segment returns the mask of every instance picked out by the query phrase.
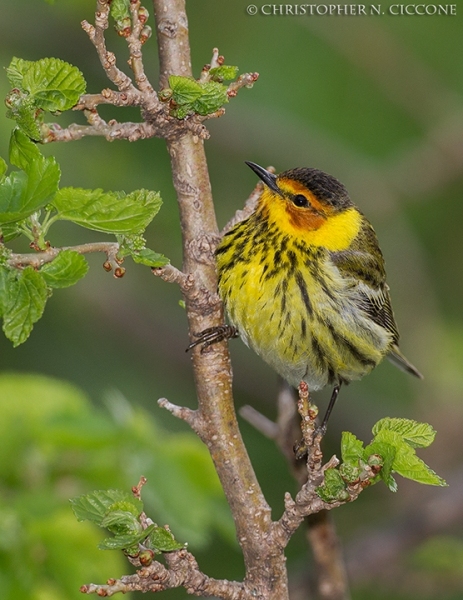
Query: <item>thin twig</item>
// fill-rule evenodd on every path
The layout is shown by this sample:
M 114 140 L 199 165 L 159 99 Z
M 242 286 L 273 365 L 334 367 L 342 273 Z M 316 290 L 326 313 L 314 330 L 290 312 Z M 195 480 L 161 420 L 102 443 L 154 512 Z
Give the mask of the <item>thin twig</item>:
M 230 83 L 228 87 L 227 94 L 230 97 L 235 97 L 240 89 L 244 87 L 252 87 L 259 77 L 259 73 L 246 73 L 239 76 L 237 80 Z
M 153 268 L 152 271 L 155 276 L 160 277 L 164 281 L 170 283 L 175 283 L 179 285 L 181 289 L 184 293 L 188 293 L 194 286 L 194 277 L 190 274 L 184 273 L 172 265 L 170 264 L 163 267 L 157 268 Z
M 82 27 L 89 37 L 96 50 L 102 66 L 109 80 L 122 92 L 129 91 L 133 93 L 138 91 L 130 78 L 116 66 L 116 59 L 114 53 L 108 51 L 106 47 L 105 36 L 104 32 L 108 28 L 109 24 L 110 0 L 97 0 L 97 5 L 95 15 L 95 27 L 84 20 L 82 23 Z
M 239 412 L 240 416 L 253 426 L 257 430 L 269 439 L 276 440 L 279 433 L 279 429 L 277 424 L 250 405 L 245 405 L 240 408 Z
M 189 408 L 176 405 L 172 403 L 165 398 L 160 398 L 158 401 L 158 405 L 162 408 L 166 409 L 174 416 L 188 423 L 193 430 L 199 433 L 200 420 L 200 416 L 196 410 L 189 409 Z
M 21 269 L 29 265 L 35 268 L 39 268 L 45 264 L 51 262 L 63 251 L 68 250 L 72 250 L 81 254 L 86 254 L 96 252 L 105 252 L 109 261 L 117 267 L 121 262 L 115 259 L 120 245 L 116 242 L 94 242 L 73 246 L 55 247 L 51 247 L 41 252 L 20 254 L 12 253 L 9 257 L 7 263 L 10 266 Z
M 242 600 L 243 584 L 226 580 L 218 580 L 207 576 L 201 572 L 193 555 L 184 549 L 163 554 L 168 567 L 157 561 L 146 567 L 139 569 L 136 574 L 122 577 L 118 579 L 109 579 L 106 585 L 88 584 L 81 587 L 80 591 L 85 594 L 96 594 L 101 597 L 110 597 L 117 593 L 126 593 L 138 591 L 155 593 L 174 588 L 184 587 L 189 594 L 220 598 L 224 600 Z

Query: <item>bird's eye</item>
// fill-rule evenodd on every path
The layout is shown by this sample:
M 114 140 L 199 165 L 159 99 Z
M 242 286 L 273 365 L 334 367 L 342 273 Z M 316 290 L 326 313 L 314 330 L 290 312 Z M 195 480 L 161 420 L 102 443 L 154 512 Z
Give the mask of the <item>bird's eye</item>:
M 305 196 L 301 194 L 298 194 L 293 197 L 293 202 L 296 206 L 301 207 L 306 207 L 310 204 Z

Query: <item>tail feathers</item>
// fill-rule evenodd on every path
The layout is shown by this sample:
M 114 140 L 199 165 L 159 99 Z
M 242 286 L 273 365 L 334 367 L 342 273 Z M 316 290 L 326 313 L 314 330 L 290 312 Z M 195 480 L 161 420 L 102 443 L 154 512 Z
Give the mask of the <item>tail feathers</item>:
M 394 345 L 391 350 L 387 356 L 392 363 L 400 369 L 409 373 L 420 379 L 423 379 L 423 375 L 406 359 L 399 349 L 397 345 Z

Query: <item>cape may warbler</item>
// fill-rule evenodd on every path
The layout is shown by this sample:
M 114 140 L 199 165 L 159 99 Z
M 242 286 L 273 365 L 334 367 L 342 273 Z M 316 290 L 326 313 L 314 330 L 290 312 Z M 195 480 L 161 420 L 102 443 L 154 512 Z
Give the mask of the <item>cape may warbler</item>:
M 329 384 L 334 386 L 333 396 L 322 426 L 326 428 L 326 422 L 342 384 L 361 378 L 368 373 L 386 356 L 397 366 L 420 378 L 421 374 L 401 353 L 398 346 L 399 335 L 393 314 L 382 254 L 373 227 L 352 202 L 345 187 L 335 178 L 319 170 L 311 168 L 297 168 L 275 175 L 254 163 L 246 162 L 265 184 L 255 211 L 250 217 L 234 226 L 223 238 L 216 251 L 219 280 L 219 291 L 232 324 L 247 344 L 294 387 L 304 380 L 312 392 Z M 232 328 L 223 327 L 221 332 L 211 332 L 211 340 L 229 336 Z

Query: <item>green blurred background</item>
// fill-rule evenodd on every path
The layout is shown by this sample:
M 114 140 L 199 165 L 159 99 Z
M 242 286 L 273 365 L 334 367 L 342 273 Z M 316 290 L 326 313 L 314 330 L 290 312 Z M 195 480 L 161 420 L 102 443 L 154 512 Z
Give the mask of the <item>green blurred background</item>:
M 209 59 L 214 46 L 242 71 L 258 71 L 261 77 L 252 90 L 244 90 L 228 105 L 225 117 L 208 123 L 212 135 L 206 147 L 220 227 L 242 205 L 255 183 L 255 175 L 243 164 L 246 159 L 281 170 L 299 166 L 316 166 L 338 177 L 374 225 L 384 253 L 404 353 L 425 375 L 424 382 L 414 381 L 386 362 L 361 382 L 344 389 L 325 440 L 326 456 L 338 451 L 341 431 L 347 429 L 368 442 L 374 422 L 387 415 L 429 421 L 438 431 L 436 442 L 422 456 L 451 486 L 432 490 L 400 479 L 396 496 L 378 484 L 355 503 L 335 511 L 335 520 L 344 545 L 355 600 L 463 599 L 463 470 L 461 432 L 463 428 L 463 278 L 463 199 L 463 7 L 457 6 L 457 16 L 390 16 L 383 1 L 384 16 L 248 16 L 245 2 L 190 0 L 187 5 L 195 75 Z M 242 565 L 229 518 L 206 452 L 182 424 L 156 406 L 158 397 L 195 407 L 195 395 L 188 355 L 186 321 L 178 289 L 153 277 L 148 268 L 130 264 L 122 281 L 101 269 L 102 256 L 90 256 L 90 274 L 74 288 L 56 291 L 28 341 L 16 350 L 1 337 L 0 415 L 0 595 L 1 599 L 47 600 L 79 598 L 78 585 L 131 571 L 117 555 L 95 550 L 99 533 L 74 520 L 66 499 L 97 487 L 128 487 L 147 474 L 146 501 L 152 517 L 170 525 L 179 538 L 186 541 L 206 572 L 217 577 L 242 577 Z M 148 245 L 181 266 L 181 247 L 177 208 L 164 141 L 107 142 L 99 138 L 43 148 L 45 154 L 55 153 L 62 168 L 62 185 L 130 191 L 142 187 L 160 190 L 165 204 L 148 231 Z M 6 68 L 13 55 L 30 60 L 55 55 L 81 68 L 93 93 L 108 86 L 93 48 L 79 25 L 82 19 L 93 20 L 93 0 L 57 0 L 53 6 L 40 0 L 2 1 L 0 64 Z M 249 404 L 270 417 L 275 417 L 276 375 L 238 340 L 231 343 L 236 404 Z M 272 444 L 242 421 L 243 434 L 265 492 L 277 517 L 283 508 L 283 492 L 296 490 L 284 460 Z M 287 549 L 295 599 L 308 597 L 304 587 L 313 574 L 302 531 Z M 53 245 L 100 240 L 102 236 L 63 223 L 51 229 Z M 158 76 L 156 43 L 153 37 L 145 47 L 145 66 L 154 84 Z M 11 122 L 0 111 L 0 155 L 7 157 Z M 118 53 L 120 68 L 125 68 L 126 46 L 111 30 L 107 45 Z M 139 120 L 136 112 L 103 107 L 102 115 L 123 120 Z M 61 116 L 59 123 L 83 122 L 79 113 Z M 74 385 L 25 375 L 30 372 L 66 380 Z M 186 598 L 186 591 L 164 592 L 166 599 Z M 0 93 L 4 98 L 9 88 L 5 74 L 0 79 Z M 327 402 L 328 390 L 316 396 L 322 405 Z

